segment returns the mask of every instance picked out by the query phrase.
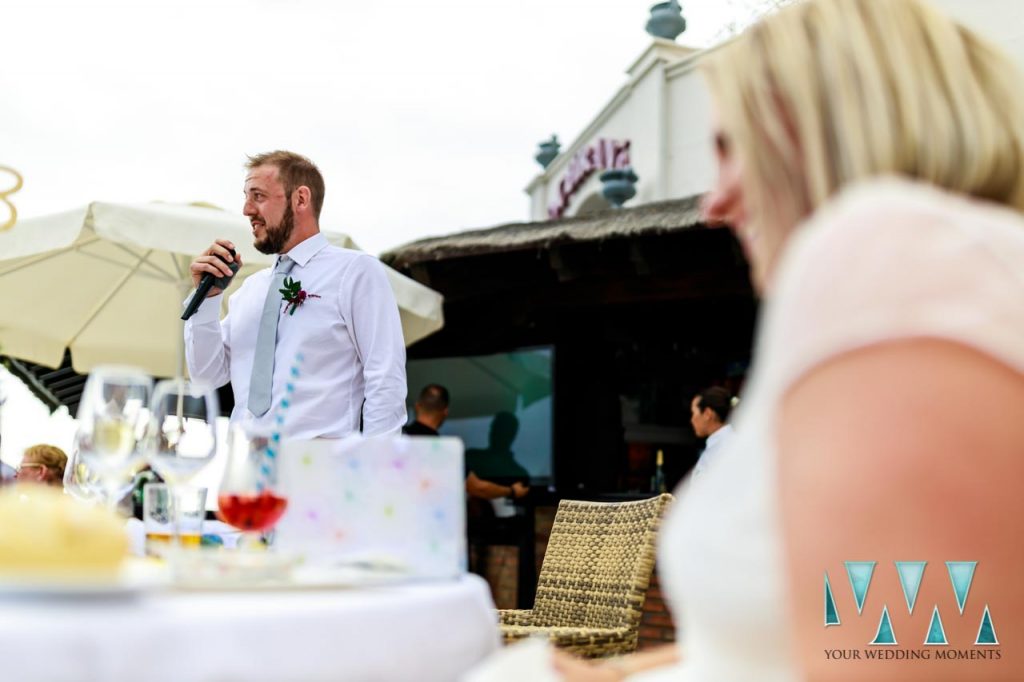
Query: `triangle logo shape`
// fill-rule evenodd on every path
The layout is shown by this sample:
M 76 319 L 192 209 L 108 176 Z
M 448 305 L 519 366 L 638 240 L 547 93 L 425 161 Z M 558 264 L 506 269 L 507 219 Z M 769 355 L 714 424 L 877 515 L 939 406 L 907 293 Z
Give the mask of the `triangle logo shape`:
M 957 601 L 959 610 L 962 616 L 964 608 L 970 589 L 977 562 L 961 562 L 947 561 L 946 564 Z
M 861 614 L 873 573 L 876 562 L 872 561 L 866 562 L 858 562 L 849 561 L 844 562 L 850 584 L 854 594 L 859 616 Z
M 999 644 L 991 618 L 988 605 L 986 605 L 983 616 L 976 639 L 975 645 L 997 645 Z
M 834 599 L 827 571 L 826 570 L 824 581 L 824 615 L 825 627 L 840 624 L 840 620 Z
M 933 610 L 927 635 L 924 644 L 927 645 L 948 645 L 948 641 L 945 634 L 943 625 L 936 605 Z
M 895 562 L 904 596 L 906 601 L 909 613 L 912 614 L 927 562 L 921 561 L 908 562 L 902 561 Z
M 869 644 L 873 645 L 896 645 L 897 643 L 888 611 L 887 606 L 883 606 L 883 611 L 874 640 Z

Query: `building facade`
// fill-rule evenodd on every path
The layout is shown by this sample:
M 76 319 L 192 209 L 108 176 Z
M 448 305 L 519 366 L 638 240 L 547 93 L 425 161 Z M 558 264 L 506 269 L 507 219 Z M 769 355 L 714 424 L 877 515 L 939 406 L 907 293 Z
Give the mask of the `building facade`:
M 627 80 L 579 136 L 525 187 L 530 199 L 529 221 L 538 221 L 583 215 L 610 207 L 602 194 L 601 171 L 629 164 L 637 175 L 636 194 L 628 206 L 690 197 L 705 193 L 713 182 L 715 170 L 711 144 L 712 106 L 699 69 L 700 62 L 710 51 L 695 50 L 665 39 L 656 38 L 627 70 Z M 1024 3 L 1019 0 L 931 0 L 937 6 L 950 13 L 1004 48 L 1024 70 Z

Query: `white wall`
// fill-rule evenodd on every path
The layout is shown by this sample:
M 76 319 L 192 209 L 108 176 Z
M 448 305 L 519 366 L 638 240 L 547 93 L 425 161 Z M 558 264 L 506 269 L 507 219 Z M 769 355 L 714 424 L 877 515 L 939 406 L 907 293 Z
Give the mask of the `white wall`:
M 695 61 L 691 60 L 681 67 L 669 71 L 669 98 L 670 124 L 667 145 L 669 157 L 667 184 L 672 198 L 683 198 L 706 192 L 712 185 L 715 175 L 715 163 L 713 151 L 710 97 L 702 77 L 697 70 Z
M 657 108 L 659 81 L 659 74 L 653 71 L 649 76 L 636 83 L 629 98 L 616 110 L 604 124 L 599 135 L 591 139 L 604 138 L 615 140 L 631 140 L 630 159 L 632 167 L 640 179 L 637 185 L 637 194 L 631 203 L 646 203 L 657 200 L 658 155 L 661 141 L 658 133 Z M 587 196 L 594 191 L 600 192 L 600 171 L 596 171 L 577 191 L 565 215 L 574 215 Z M 552 188 L 556 187 L 562 175 L 558 175 Z M 557 190 L 549 192 L 549 196 L 557 196 Z

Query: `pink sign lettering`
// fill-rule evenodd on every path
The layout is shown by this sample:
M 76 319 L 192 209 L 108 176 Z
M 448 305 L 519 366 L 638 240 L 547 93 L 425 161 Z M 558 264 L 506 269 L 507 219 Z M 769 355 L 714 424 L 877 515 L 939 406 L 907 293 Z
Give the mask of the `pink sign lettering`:
M 595 171 L 624 168 L 630 166 L 630 140 L 616 141 L 602 138 L 574 155 L 568 165 L 565 173 L 557 185 L 557 198 L 548 207 L 549 218 L 554 219 L 562 217 L 574 195 L 584 183 Z

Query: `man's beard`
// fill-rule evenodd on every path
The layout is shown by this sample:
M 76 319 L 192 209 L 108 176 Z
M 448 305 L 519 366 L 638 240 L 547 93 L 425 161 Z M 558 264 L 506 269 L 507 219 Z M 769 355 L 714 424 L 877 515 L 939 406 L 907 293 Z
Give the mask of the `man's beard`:
M 292 209 L 289 203 L 279 224 L 273 227 L 268 223 L 264 221 L 265 236 L 262 240 L 258 239 L 254 242 L 254 247 L 263 254 L 273 255 L 281 253 L 285 245 L 291 237 L 294 227 L 294 217 Z

